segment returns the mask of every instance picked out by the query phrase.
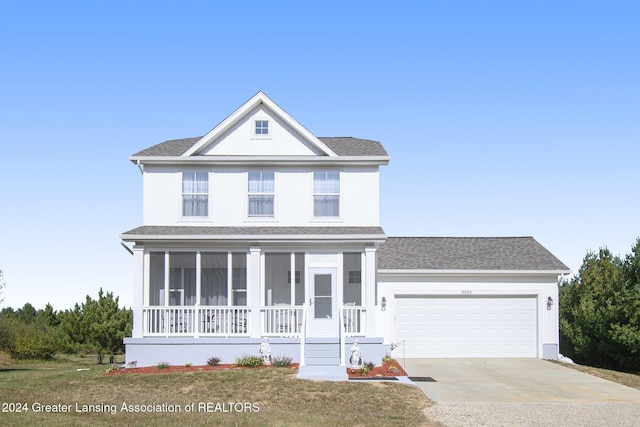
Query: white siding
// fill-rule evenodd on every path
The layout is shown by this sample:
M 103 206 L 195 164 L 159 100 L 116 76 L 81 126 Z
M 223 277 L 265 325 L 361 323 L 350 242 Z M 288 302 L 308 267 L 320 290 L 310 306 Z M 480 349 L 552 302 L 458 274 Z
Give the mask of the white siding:
M 318 155 L 323 153 L 308 143 L 289 126 L 268 109 L 261 106 L 253 109 L 241 120 L 215 140 L 203 154 L 208 155 L 300 155 Z M 255 135 L 255 120 L 269 120 L 269 135 Z
M 187 170 L 209 170 L 209 217 L 187 218 L 182 217 L 182 168 L 176 167 L 148 165 L 145 169 L 144 178 L 144 225 L 244 226 L 249 225 L 305 226 L 318 225 L 379 226 L 379 187 L 377 167 L 352 167 L 339 169 L 341 173 L 340 217 L 313 219 L 313 169 L 298 167 L 259 168 L 262 170 L 275 170 L 275 213 L 273 218 L 269 217 L 253 218 L 248 216 L 247 193 L 248 170 L 253 168 L 239 166 L 229 167 L 214 166 L 210 167 L 192 167 Z

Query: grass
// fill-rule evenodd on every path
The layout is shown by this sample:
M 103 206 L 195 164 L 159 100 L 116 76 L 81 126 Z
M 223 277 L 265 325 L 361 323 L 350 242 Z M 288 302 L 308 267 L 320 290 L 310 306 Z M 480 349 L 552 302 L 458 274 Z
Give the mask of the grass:
M 552 362 L 566 367 L 598 377 L 614 382 L 633 388 L 640 390 L 640 375 L 636 374 L 628 373 L 593 367 L 581 365 L 573 365 L 554 361 Z
M 94 358 L 64 358 L 49 362 L 6 362 L 0 366 L 0 404 L 26 404 L 27 412 L 0 412 L 2 425 L 112 425 L 116 424 L 147 425 L 181 424 L 196 425 L 223 425 L 326 426 L 383 425 L 396 426 L 430 425 L 423 412 L 430 403 L 418 388 L 398 383 L 324 382 L 300 380 L 296 378 L 296 372 L 285 368 L 253 369 L 161 374 L 137 374 L 105 376 L 107 365 L 97 365 Z M 182 412 L 163 412 L 132 413 L 121 410 L 123 405 L 172 405 Z M 71 412 L 36 412 L 37 405 L 53 405 L 50 410 L 68 407 Z M 81 411 L 85 405 L 95 405 L 90 412 L 76 412 L 76 404 Z M 113 404 L 116 414 L 110 414 Z M 195 410 L 187 414 L 186 408 Z

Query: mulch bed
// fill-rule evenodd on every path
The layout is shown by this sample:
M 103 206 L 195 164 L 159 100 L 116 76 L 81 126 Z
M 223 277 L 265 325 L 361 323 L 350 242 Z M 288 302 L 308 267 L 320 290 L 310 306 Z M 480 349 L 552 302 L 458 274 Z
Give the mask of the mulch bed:
M 147 367 L 129 368 L 114 370 L 104 375 L 110 376 L 128 374 L 157 374 L 180 373 L 190 373 L 210 371 L 238 370 L 247 369 L 269 369 L 274 367 L 271 365 L 265 365 L 254 368 L 239 367 L 233 364 L 220 364 L 216 366 L 203 365 L 197 366 L 171 365 L 165 368 L 159 368 L 155 366 Z M 397 361 L 393 360 L 374 367 L 366 375 L 362 375 L 361 369 L 346 367 L 349 378 L 375 378 L 386 377 L 407 376 L 407 374 Z M 286 369 L 295 370 L 299 369 L 299 363 L 293 363 Z
M 248 369 L 269 369 L 274 367 L 271 365 L 265 365 L 254 368 L 240 367 L 233 364 L 220 364 L 216 366 L 203 365 L 197 366 L 172 365 L 166 368 L 159 368 L 155 366 L 150 367 L 128 368 L 115 370 L 105 374 L 109 376 L 127 374 L 156 374 L 179 373 L 189 373 L 209 371 L 239 370 Z M 298 363 L 293 363 L 286 369 L 298 370 Z
M 365 375 L 362 375 L 361 369 L 356 368 L 356 369 L 348 367 L 347 372 L 350 378 L 367 378 L 386 377 L 407 376 L 407 374 L 398 362 L 394 360 L 389 361 L 385 362 L 380 366 L 376 366 L 372 369 Z

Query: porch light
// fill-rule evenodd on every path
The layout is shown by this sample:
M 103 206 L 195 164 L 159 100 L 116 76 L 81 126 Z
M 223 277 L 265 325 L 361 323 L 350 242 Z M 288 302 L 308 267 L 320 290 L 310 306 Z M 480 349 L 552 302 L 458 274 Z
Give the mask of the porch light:
M 382 311 L 385 311 L 386 309 L 387 302 L 385 297 L 382 297 L 381 303 L 381 307 Z
M 547 300 L 547 310 L 551 310 L 551 309 L 553 305 L 553 301 L 552 297 L 548 297 Z

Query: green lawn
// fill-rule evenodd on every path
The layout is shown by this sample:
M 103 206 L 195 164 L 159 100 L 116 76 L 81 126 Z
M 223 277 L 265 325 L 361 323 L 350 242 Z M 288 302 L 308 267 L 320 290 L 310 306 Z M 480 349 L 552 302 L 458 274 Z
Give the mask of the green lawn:
M 0 366 L 0 425 L 111 425 L 118 424 L 143 425 L 264 425 L 287 426 L 294 425 L 317 426 L 395 425 L 399 426 L 430 425 L 422 412 L 430 403 L 418 388 L 404 384 L 384 382 L 318 382 L 295 379 L 296 372 L 283 368 L 256 369 L 166 374 L 135 374 L 104 376 L 107 366 L 96 365 L 95 358 L 64 358 L 51 362 L 12 362 Z

